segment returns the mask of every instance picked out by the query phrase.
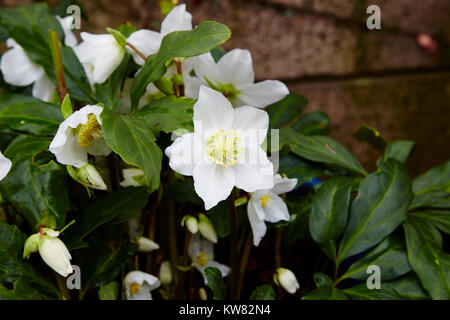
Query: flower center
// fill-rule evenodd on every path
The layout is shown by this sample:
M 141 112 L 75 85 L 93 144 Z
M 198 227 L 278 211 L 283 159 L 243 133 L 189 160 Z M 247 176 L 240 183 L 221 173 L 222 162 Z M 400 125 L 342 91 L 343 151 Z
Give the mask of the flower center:
M 226 167 L 234 166 L 237 162 L 244 154 L 244 148 L 240 145 L 241 137 L 233 130 L 223 129 L 216 132 L 216 133 L 209 137 L 206 143 L 206 153 L 210 161 L 221 166 Z
M 132 296 L 136 296 L 140 291 L 142 286 L 137 283 L 134 282 L 130 284 L 130 292 Z
M 263 207 L 264 207 L 268 205 L 270 199 L 268 194 L 264 195 L 264 196 L 260 198 L 262 208 Z
M 206 266 L 209 261 L 209 257 L 206 254 L 202 252 L 200 252 L 197 256 L 197 264 L 201 267 L 202 267 Z
M 78 138 L 77 137 L 78 144 L 82 147 L 88 148 L 91 146 L 92 142 L 95 138 L 99 138 L 102 136 L 101 127 L 97 120 L 97 119 L 96 115 L 92 114 L 88 116 L 88 120 L 86 124 L 82 125 L 79 131 Z

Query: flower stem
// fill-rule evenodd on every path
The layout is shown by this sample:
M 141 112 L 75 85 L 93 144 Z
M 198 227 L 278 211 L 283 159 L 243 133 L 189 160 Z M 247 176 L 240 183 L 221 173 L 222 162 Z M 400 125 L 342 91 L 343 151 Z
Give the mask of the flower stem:
M 189 230 L 186 229 L 185 232 L 184 246 L 183 250 L 183 254 L 181 262 L 181 266 L 184 268 L 189 267 L 188 262 L 188 256 L 189 246 L 191 238 L 191 234 Z M 179 276 L 179 283 L 176 289 L 176 296 L 179 300 L 179 298 L 183 298 L 181 296 L 183 292 L 186 273 L 186 271 L 180 271 Z
M 168 197 L 166 197 L 167 222 L 168 232 L 169 251 L 171 270 L 173 278 L 173 282 L 174 286 L 172 287 L 176 288 L 178 284 L 178 256 L 177 243 L 176 226 L 174 201 L 173 201 Z M 171 291 L 171 298 L 173 298 L 175 291 Z M 168 190 L 166 190 L 166 194 L 169 194 Z M 166 184 L 166 188 L 168 188 L 168 184 Z
M 128 46 L 134 51 L 145 61 L 146 59 L 145 55 L 141 52 L 133 45 L 131 43 L 127 42 L 126 45 Z
M 248 262 L 252 247 L 252 232 L 248 233 L 246 241 L 244 247 L 242 251 L 240 268 L 238 285 L 237 288 L 237 299 L 239 300 L 241 296 L 244 280 Z
M 57 34 L 54 30 L 49 30 L 48 32 L 50 40 L 50 45 L 54 68 L 58 85 L 58 90 L 61 103 L 67 94 L 67 89 L 64 74 L 64 68 L 61 54 L 60 45 Z
M 71 300 L 71 296 L 69 291 L 64 280 L 64 278 L 55 272 L 53 272 L 54 274 L 54 276 L 57 282 L 57 285 L 61 293 L 64 300 Z
M 282 267 L 281 256 L 281 243 L 283 231 L 283 230 L 282 226 L 276 230 L 275 253 L 275 261 L 276 269 L 280 268 Z M 282 299 L 283 293 L 280 286 L 278 286 L 277 289 L 277 295 L 278 299 Z
M 234 196 L 233 191 L 229 197 L 229 202 L 230 212 L 229 210 L 230 218 L 230 265 L 231 269 L 230 278 L 230 300 L 237 300 L 237 290 L 236 292 L 237 287 L 238 277 L 239 276 L 238 271 L 238 262 L 237 257 L 238 259 L 237 226 L 237 213 L 236 208 L 234 202 Z

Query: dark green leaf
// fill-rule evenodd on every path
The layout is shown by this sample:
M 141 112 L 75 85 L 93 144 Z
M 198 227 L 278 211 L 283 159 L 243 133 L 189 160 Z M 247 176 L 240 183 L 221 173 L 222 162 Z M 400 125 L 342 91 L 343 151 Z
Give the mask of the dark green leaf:
M 312 209 L 309 221 L 310 231 L 313 239 L 320 245 L 322 249 L 332 260 L 336 260 L 336 241 L 340 236 L 344 230 L 346 225 L 350 202 L 350 194 L 352 183 L 352 178 L 336 177 L 324 182 L 318 191 L 312 196 Z
M 312 291 L 302 296 L 302 300 L 348 300 L 348 297 L 340 290 L 334 287 L 331 278 L 324 274 L 319 272 L 314 274 L 314 281 L 318 287 Z
M 162 157 L 162 153 L 155 141 L 156 139 L 152 131 L 149 127 L 147 122 L 141 117 L 125 116 L 117 115 L 105 107 L 101 115 L 103 136 L 108 146 L 115 152 L 121 156 L 124 161 L 130 165 L 137 166 L 143 170 L 150 193 L 159 187 Z
M 5 156 L 10 159 L 13 163 L 11 170 L 7 176 L 0 183 L 0 190 L 2 194 L 25 218 L 33 229 L 36 231 L 41 224 L 58 229 L 64 226 L 66 214 L 69 208 L 69 202 L 66 170 L 52 160 L 45 164 L 40 164 L 35 162 L 35 156 L 47 150 L 50 143 L 49 139 L 27 136 L 20 136 L 11 143 L 5 152 Z
M 206 284 L 213 292 L 213 296 L 214 300 L 225 300 L 226 296 L 226 286 L 221 273 L 219 269 L 214 267 L 207 267 L 205 270 Z
M 398 162 L 404 163 L 410 154 L 415 144 L 415 141 L 401 140 L 393 141 L 389 142 L 383 155 L 377 162 L 377 166 L 380 167 L 384 161 L 390 158 L 396 159 Z
M 117 300 L 119 295 L 119 289 L 120 287 L 118 282 L 117 281 L 113 281 L 109 283 L 101 286 L 98 292 L 99 301 L 100 300 Z
M 131 92 L 133 111 L 137 106 L 139 100 L 145 92 L 146 88 L 148 84 L 157 80 L 163 76 L 166 71 L 166 67 L 165 63 L 170 59 L 177 57 L 187 57 L 196 56 L 207 52 L 220 45 L 230 38 L 231 32 L 225 25 L 215 22 L 209 21 L 205 21 L 191 31 L 177 31 L 170 33 L 163 38 L 159 51 L 155 54 L 147 57 L 145 64 L 139 73 L 134 79 Z
M 309 182 L 313 179 L 324 174 L 325 169 L 318 164 L 312 163 L 302 159 L 294 154 L 289 153 L 280 157 L 279 169 L 278 172 L 285 175 L 290 178 L 297 178 L 298 181 L 297 184 L 298 187 L 305 183 Z
M 339 262 L 351 256 L 361 252 L 375 245 L 381 241 L 393 231 L 405 220 L 408 207 L 413 195 L 412 193 L 411 182 L 407 172 L 401 163 L 393 159 L 388 159 L 378 171 L 369 175 L 361 182 L 359 192 L 357 198 L 353 201 L 347 226 L 340 245 L 338 257 Z
M 401 237 L 396 234 L 393 234 L 387 238 L 358 261 L 352 264 L 345 274 L 340 277 L 341 280 L 348 278 L 363 280 L 368 279 L 367 269 L 369 266 L 374 265 L 380 267 L 381 278 L 382 282 L 396 278 L 410 271 L 411 267 L 408 261 L 408 258 L 404 241 Z
M 359 127 L 359 129 L 354 133 L 354 137 L 360 141 L 362 141 L 366 142 L 374 148 L 378 150 L 383 150 L 386 146 L 386 142 L 379 132 L 379 131 L 374 128 L 371 127 L 366 125 L 363 125 Z
M 308 202 L 304 201 L 292 202 L 288 200 L 288 205 L 291 216 L 291 220 L 284 230 L 283 235 L 283 240 L 285 244 L 287 244 L 299 239 L 304 239 L 310 237 L 309 226 L 309 222 L 311 210 L 311 206 Z
M 288 124 L 294 121 L 300 114 L 307 105 L 307 100 L 303 97 L 295 93 L 291 93 L 283 99 L 275 103 L 268 106 L 266 110 L 268 112 L 270 121 L 270 128 L 278 128 Z
M 276 295 L 272 285 L 266 284 L 265 284 L 258 287 L 253 291 L 251 295 L 250 300 L 274 300 L 276 299 Z
M 329 122 L 330 120 L 327 114 L 321 111 L 316 110 L 309 113 L 300 116 L 298 120 L 292 125 L 292 129 L 293 129 L 298 133 L 305 135 L 326 135 L 330 132 Z
M 434 224 L 434 226 L 440 230 L 445 233 L 450 234 L 450 210 L 426 210 L 424 211 L 410 212 L 409 215 L 412 216 L 419 217 L 419 218 L 427 220 Z
M 432 223 L 418 217 L 409 216 L 407 221 L 403 224 L 406 236 L 406 241 L 409 261 L 412 267 L 417 274 L 423 286 L 428 292 L 433 299 L 439 299 L 446 300 L 450 299 L 450 255 L 446 253 L 442 250 L 442 238 L 440 232 L 434 227 Z
M 365 175 L 367 174 L 363 167 L 361 165 L 349 151 L 338 142 L 330 138 L 323 136 L 305 136 L 297 133 L 291 128 L 284 128 L 280 130 L 280 147 L 287 145 L 291 148 L 292 152 L 302 157 L 312 161 L 325 163 L 342 167 L 355 172 Z
M 5 125 L 14 130 L 35 135 L 51 135 L 55 134 L 60 124 L 64 119 L 62 116 L 58 106 L 53 104 L 48 103 L 30 96 L 15 94 L 0 93 L 0 123 Z
M 228 52 L 221 47 L 222 46 L 218 46 L 210 51 L 210 52 L 213 57 L 216 63 Z
M 22 280 L 16 280 L 13 285 L 13 289 L 9 289 L 5 287 L 0 283 L 0 300 L 45 300 L 49 298 L 47 297 Z

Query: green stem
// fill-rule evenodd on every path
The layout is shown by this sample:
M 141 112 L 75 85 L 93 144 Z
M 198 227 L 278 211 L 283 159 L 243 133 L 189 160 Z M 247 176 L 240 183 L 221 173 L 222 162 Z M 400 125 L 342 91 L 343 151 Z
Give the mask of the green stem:
M 52 30 L 48 30 L 50 41 L 50 45 L 56 77 L 58 85 L 58 90 L 61 103 L 67 94 L 67 89 L 64 74 L 64 68 L 61 54 L 60 45 L 57 33 Z
M 166 198 L 167 222 L 168 233 L 169 251 L 171 270 L 173 278 L 173 284 L 174 284 L 173 288 L 176 288 L 178 284 L 178 254 L 177 245 L 176 228 L 175 209 L 174 205 L 175 205 L 174 201 L 167 197 Z M 171 294 L 171 298 L 173 298 L 176 290 L 172 290 Z M 166 194 L 169 194 L 167 189 L 168 187 L 168 183 L 166 186 Z
M 230 211 L 229 209 L 230 221 L 230 265 L 231 269 L 230 278 L 230 300 L 237 300 L 237 285 L 239 273 L 238 272 L 239 268 L 238 267 L 238 254 L 237 231 L 237 213 L 236 208 L 234 202 L 234 196 L 233 191 L 229 197 L 229 205 Z

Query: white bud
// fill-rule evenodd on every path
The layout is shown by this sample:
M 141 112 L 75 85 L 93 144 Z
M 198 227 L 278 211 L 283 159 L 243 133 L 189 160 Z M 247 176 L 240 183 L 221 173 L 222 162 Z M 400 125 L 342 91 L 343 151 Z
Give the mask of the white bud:
M 81 168 L 77 170 L 79 179 L 88 186 L 94 189 L 103 190 L 107 190 L 107 187 L 101 176 L 97 170 L 94 166 L 90 164 L 86 164 Z
M 25 241 L 24 247 L 23 258 L 29 258 L 32 252 L 33 253 L 38 251 L 39 245 L 40 236 L 42 236 L 38 233 L 36 233 L 27 238 L 26 243 Z
M 163 261 L 161 264 L 159 272 L 159 278 L 161 283 L 165 286 L 170 285 L 170 284 L 172 281 L 172 277 L 171 266 L 169 261 Z
M 138 244 L 139 246 L 138 251 L 141 252 L 150 252 L 159 249 L 159 245 L 153 241 L 148 238 L 144 237 L 140 237 L 138 240 Z
M 70 262 L 71 256 L 69 252 L 64 244 L 60 239 L 46 235 L 42 235 L 39 242 L 39 252 L 42 258 L 46 264 L 62 276 L 65 277 L 74 271 L 73 270 Z
M 212 224 L 207 216 L 203 214 L 199 214 L 199 220 L 198 228 L 202 236 L 211 242 L 216 243 L 217 243 L 218 239 L 217 233 L 216 232 Z
M 120 186 L 125 187 L 133 186 L 137 187 L 145 185 L 145 181 L 144 174 L 143 170 L 136 168 L 128 168 L 122 170 L 122 174 L 124 179 L 121 183 L 120 181 Z
M 196 234 L 198 231 L 198 220 L 194 217 L 190 215 L 185 215 L 182 220 L 181 224 L 182 226 L 186 225 L 187 229 L 193 234 Z
M 300 288 L 300 286 L 294 274 L 291 270 L 284 268 L 279 268 L 277 269 L 277 273 L 275 276 L 275 282 L 286 290 L 288 293 L 293 294 Z

